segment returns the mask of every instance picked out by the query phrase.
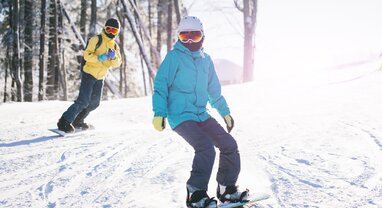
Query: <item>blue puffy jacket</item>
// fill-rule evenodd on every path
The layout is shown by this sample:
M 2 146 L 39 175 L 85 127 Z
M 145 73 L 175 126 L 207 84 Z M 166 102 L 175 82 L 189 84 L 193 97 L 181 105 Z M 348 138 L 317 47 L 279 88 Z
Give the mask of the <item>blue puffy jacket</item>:
M 207 120 L 210 116 L 205 109 L 208 101 L 212 107 L 216 108 L 222 117 L 230 114 L 226 101 L 221 94 L 221 86 L 219 81 L 212 61 L 209 55 L 208 55 L 201 50 L 192 52 L 178 41 L 172 50 L 168 52 L 159 69 L 154 82 L 154 93 L 152 99 L 153 109 L 155 116 L 167 117 L 170 125 L 173 129 L 184 121 L 193 120 L 198 122 Z

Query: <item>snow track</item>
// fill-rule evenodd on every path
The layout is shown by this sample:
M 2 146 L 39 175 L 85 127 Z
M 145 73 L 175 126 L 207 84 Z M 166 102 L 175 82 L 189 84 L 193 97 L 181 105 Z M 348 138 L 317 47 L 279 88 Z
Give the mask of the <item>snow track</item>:
M 251 192 L 263 192 L 272 194 L 270 199 L 261 202 L 261 207 L 382 207 L 382 119 L 381 115 L 382 91 L 382 72 L 376 72 L 371 76 L 366 76 L 354 81 L 337 84 L 323 84 L 302 89 L 282 89 L 278 86 L 252 84 L 232 86 L 224 89 L 224 94 L 230 104 L 236 125 L 232 134 L 238 142 L 242 161 L 242 168 L 238 183 L 241 188 L 249 188 Z M 185 207 L 185 183 L 189 175 L 193 155 L 193 151 L 182 138 L 170 130 L 159 133 L 153 130 L 151 123 L 151 98 L 104 101 L 98 110 L 89 116 L 89 121 L 98 129 L 75 136 L 65 137 L 58 137 L 46 129 L 54 127 L 57 119 L 71 103 L 58 101 L 35 103 L 22 103 L 4 104 L 0 106 L 0 191 L 0 207 L 119 207 L 138 208 Z M 215 179 L 218 162 L 216 160 L 208 194 L 214 197 L 216 185 Z M 210 111 L 220 123 L 224 123 L 215 111 Z M 236 92 L 254 97 L 243 102 L 243 95 Z

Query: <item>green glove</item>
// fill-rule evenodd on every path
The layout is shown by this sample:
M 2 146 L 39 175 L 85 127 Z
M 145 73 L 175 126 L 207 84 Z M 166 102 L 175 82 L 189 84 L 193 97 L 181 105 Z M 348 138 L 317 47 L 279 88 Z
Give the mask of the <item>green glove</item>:
M 164 117 L 156 116 L 158 117 L 154 117 L 152 121 L 152 123 L 154 127 L 157 131 L 162 131 L 164 130 L 166 126 L 166 122 Z
M 224 120 L 226 124 L 228 133 L 230 133 L 234 126 L 234 120 L 230 115 L 226 115 L 224 118 Z

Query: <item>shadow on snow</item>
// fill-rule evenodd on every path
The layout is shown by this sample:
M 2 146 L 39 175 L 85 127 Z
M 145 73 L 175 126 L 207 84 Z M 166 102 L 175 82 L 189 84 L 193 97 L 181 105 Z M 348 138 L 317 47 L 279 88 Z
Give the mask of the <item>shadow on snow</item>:
M 50 140 L 56 139 L 61 137 L 63 137 L 59 135 L 56 135 L 52 136 L 44 136 L 32 139 L 28 139 L 14 142 L 8 143 L 0 143 L 0 147 L 13 147 L 25 145 L 28 145 L 36 143 L 44 142 Z

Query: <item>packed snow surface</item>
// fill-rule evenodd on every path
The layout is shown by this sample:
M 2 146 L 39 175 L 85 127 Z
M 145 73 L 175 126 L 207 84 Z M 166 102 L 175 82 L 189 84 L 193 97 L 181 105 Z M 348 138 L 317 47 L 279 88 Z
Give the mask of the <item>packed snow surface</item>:
M 293 74 L 288 77 L 268 78 L 245 84 L 223 87 L 223 93 L 230 106 L 235 125 L 232 134 L 238 143 L 242 161 L 242 169 L 238 184 L 242 189 L 247 188 L 252 192 L 270 193 L 271 198 L 260 203 L 266 207 L 382 207 L 382 70 L 378 70 L 379 61 L 337 69 L 327 69 L 305 76 L 298 77 Z M 60 137 L 47 129 L 54 128 L 58 119 L 72 102 L 50 101 L 34 103 L 12 103 L 0 105 L 0 207 L 124 207 L 140 208 L 185 207 L 186 183 L 191 166 L 193 150 L 185 141 L 168 127 L 164 132 L 156 132 L 152 126 L 151 97 L 103 101 L 100 107 L 89 116 L 87 122 L 92 123 L 97 129 L 76 136 Z M 210 181 L 209 196 L 215 196 L 217 161 Z M 213 108 L 210 113 L 224 126 L 223 121 Z

